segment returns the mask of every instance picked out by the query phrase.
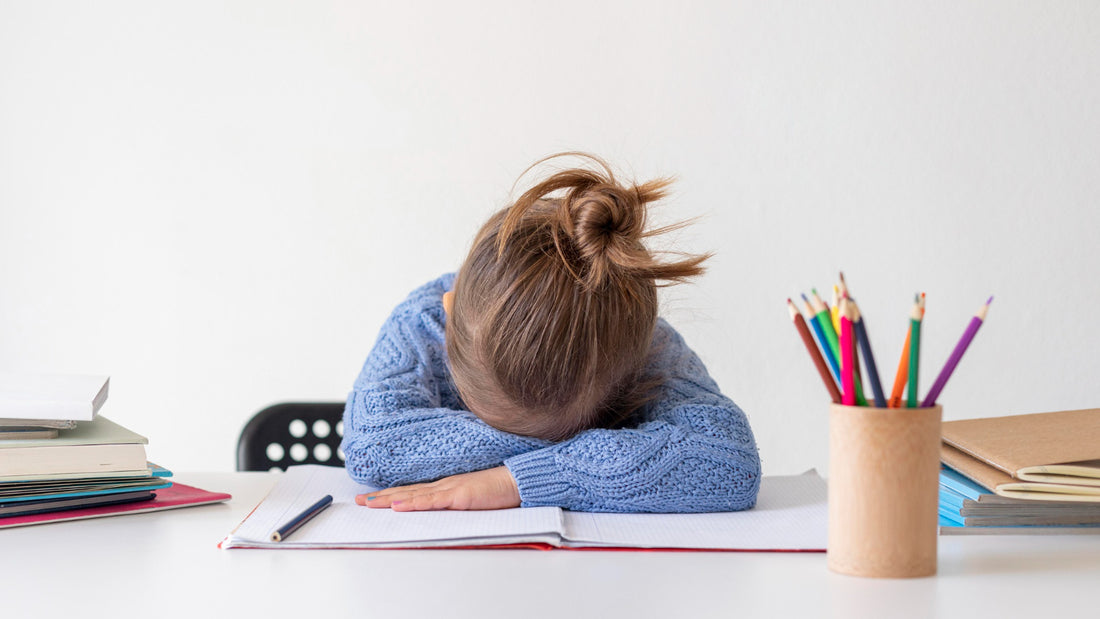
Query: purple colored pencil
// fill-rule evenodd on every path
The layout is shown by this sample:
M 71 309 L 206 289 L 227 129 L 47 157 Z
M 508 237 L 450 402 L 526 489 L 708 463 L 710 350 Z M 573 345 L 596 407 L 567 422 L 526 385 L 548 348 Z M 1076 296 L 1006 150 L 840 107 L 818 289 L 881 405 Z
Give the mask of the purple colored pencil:
M 993 297 L 991 296 L 987 301 L 975 314 L 931 388 L 921 405 L 923 407 L 929 407 L 935 405 L 936 400 L 961 359 L 966 350 L 984 321 Z

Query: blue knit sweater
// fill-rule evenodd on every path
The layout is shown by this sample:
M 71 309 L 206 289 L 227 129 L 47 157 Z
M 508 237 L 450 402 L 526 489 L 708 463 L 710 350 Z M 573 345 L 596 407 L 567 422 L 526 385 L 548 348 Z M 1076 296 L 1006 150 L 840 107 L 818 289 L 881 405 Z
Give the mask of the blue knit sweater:
M 414 291 L 387 319 L 348 399 L 344 415 L 343 450 L 349 475 L 360 483 L 385 487 L 424 482 L 447 476 L 505 465 L 515 478 L 523 506 L 557 506 L 571 510 L 627 512 L 698 512 L 743 510 L 755 505 L 761 469 L 755 440 L 744 413 L 724 395 L 679 334 L 661 319 L 654 334 L 654 368 L 666 377 L 657 397 L 641 410 L 635 426 L 621 429 L 591 429 L 558 443 L 497 431 L 466 410 L 451 380 L 445 348 L 442 294 L 453 286 L 454 274 L 448 274 Z

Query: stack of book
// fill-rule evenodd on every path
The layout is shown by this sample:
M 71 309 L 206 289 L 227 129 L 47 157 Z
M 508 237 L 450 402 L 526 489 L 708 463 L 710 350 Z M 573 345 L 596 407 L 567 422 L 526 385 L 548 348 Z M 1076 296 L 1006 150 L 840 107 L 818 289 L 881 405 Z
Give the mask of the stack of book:
M 228 497 L 184 486 L 174 489 L 170 471 L 147 461 L 145 446 L 148 439 L 98 414 L 108 395 L 109 379 L 101 376 L 44 375 L 0 373 L 0 528 L 53 520 L 82 518 L 167 508 L 213 501 L 214 496 Z M 196 497 L 192 491 L 212 496 Z
M 941 462 L 939 510 L 942 533 L 1100 533 L 1100 409 L 1081 410 L 944 422 Z

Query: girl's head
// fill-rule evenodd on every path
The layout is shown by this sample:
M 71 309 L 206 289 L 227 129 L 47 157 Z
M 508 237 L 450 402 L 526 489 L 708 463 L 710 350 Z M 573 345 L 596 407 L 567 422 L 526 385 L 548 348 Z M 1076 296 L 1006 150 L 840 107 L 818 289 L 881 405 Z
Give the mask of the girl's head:
M 654 383 L 643 375 L 657 319 L 657 283 L 679 281 L 701 273 L 705 256 L 688 256 L 674 262 L 659 262 L 642 241 L 678 226 L 647 230 L 647 204 L 662 198 L 670 181 L 665 179 L 634 185 L 620 185 L 602 159 L 583 155 L 600 169 L 571 169 L 555 173 L 521 195 L 514 204 L 494 214 L 477 234 L 471 251 L 459 271 L 448 306 L 447 349 L 454 382 L 469 409 L 491 426 L 508 432 L 559 441 L 588 428 L 615 425 L 645 402 Z

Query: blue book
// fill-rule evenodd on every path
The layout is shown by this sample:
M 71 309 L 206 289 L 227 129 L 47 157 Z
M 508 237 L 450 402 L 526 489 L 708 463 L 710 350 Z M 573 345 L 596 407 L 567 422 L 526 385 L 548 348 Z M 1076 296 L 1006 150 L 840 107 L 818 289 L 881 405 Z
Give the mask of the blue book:
M 965 500 L 978 500 L 982 494 L 991 494 L 988 490 L 950 468 L 946 466 L 941 466 L 938 510 L 941 527 L 965 527 L 965 521 L 961 511 Z
M 940 522 L 940 526 L 964 526 L 964 520 L 957 510 L 952 511 L 952 510 L 941 505 L 938 512 Z
M 980 485 L 950 468 L 942 465 L 940 473 L 940 486 L 948 488 L 968 499 L 974 500 L 978 500 L 981 495 L 985 495 L 992 494 L 990 490 Z
M 941 486 L 939 493 L 939 505 L 942 507 L 949 507 L 957 511 L 963 508 L 966 497 L 947 488 Z
M 938 523 L 939 527 L 944 528 L 959 527 L 964 526 L 946 517 L 941 514 L 938 519 Z

